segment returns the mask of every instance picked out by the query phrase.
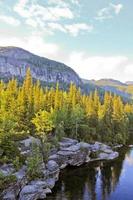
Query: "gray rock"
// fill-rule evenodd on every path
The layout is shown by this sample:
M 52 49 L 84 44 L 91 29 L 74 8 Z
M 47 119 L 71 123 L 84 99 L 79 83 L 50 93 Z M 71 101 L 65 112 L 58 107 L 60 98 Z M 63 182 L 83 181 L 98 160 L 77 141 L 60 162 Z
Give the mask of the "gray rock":
M 58 163 L 59 157 L 60 156 L 56 154 L 52 154 L 54 155 L 49 156 L 48 160 L 53 160 Z
M 52 192 L 50 188 L 46 188 L 45 190 L 44 188 L 44 193 L 47 194 L 53 193 Z
M 75 152 L 80 150 L 80 144 L 78 143 L 79 144 L 68 146 L 70 147 L 60 147 L 61 152 L 62 151 L 66 151 Z
M 40 180 L 35 180 L 33 181 L 32 181 L 28 184 L 30 185 L 37 186 L 35 187 L 46 189 L 47 188 L 47 184 L 46 181 Z
M 117 152 L 113 152 L 110 154 L 109 155 L 108 159 L 111 160 L 116 159 L 119 155 L 119 153 Z
M 32 144 L 35 144 L 39 146 L 40 144 L 40 140 L 31 136 L 30 137 L 24 140 L 21 140 L 20 143 L 22 145 L 25 147 L 31 147 Z
M 59 165 L 53 160 L 49 160 L 46 166 L 49 171 L 52 172 L 59 170 Z
M 62 156 L 67 156 L 76 155 L 76 152 L 68 151 L 59 151 L 58 150 L 57 155 Z M 61 158 L 60 156 L 59 159 Z
M 43 199 L 44 197 L 45 199 L 46 195 L 43 190 L 43 188 L 42 188 L 37 185 L 26 185 L 22 190 L 20 193 L 20 195 L 19 200 L 36 200 L 40 198 L 41 196 L 41 199 L 43 194 Z
M 100 153 L 98 157 L 98 158 L 102 160 L 110 158 L 108 157 L 110 156 L 106 153 Z
M 61 142 L 58 144 L 60 144 L 60 148 L 65 148 L 69 147 L 73 145 L 75 145 L 79 142 L 77 140 L 68 138 L 63 138 Z
M 13 164 L 5 164 L 1 166 L 0 167 L 0 172 L 5 176 L 11 175 L 11 174 L 15 172 L 15 168 L 14 168 Z
M 112 160 L 118 157 L 119 155 L 119 153 L 117 152 L 113 152 L 109 154 L 107 153 L 100 153 L 98 157 L 99 159 L 104 160 Z
M 114 152 L 110 149 L 105 149 L 101 151 L 104 151 L 102 152 L 109 154 L 113 153 Z
M 42 145 L 41 144 L 40 140 L 34 137 L 30 136 L 29 138 L 19 141 L 19 145 L 18 143 L 19 149 L 21 154 L 27 156 L 31 155 L 32 151 L 32 148 L 33 144 L 37 145 L 38 146 Z
M 55 186 L 55 179 L 53 178 L 48 178 L 46 181 L 48 187 L 51 189 Z
M 82 149 L 86 149 L 90 150 L 91 149 L 91 145 L 87 143 L 83 142 L 80 142 L 80 148 Z
M 18 180 L 23 179 L 26 175 L 27 166 L 22 166 L 22 167 L 19 171 L 14 173 L 14 174 L 17 178 Z
M 7 190 L 4 192 L 5 194 L 4 193 L 2 199 L 5 200 L 16 200 L 16 198 L 15 194 L 13 190 L 7 189 L 9 190 Z

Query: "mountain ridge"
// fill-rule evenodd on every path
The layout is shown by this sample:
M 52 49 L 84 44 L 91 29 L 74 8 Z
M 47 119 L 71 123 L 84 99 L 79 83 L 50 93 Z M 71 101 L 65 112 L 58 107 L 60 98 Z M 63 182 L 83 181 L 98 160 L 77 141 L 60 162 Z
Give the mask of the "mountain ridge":
M 41 81 L 48 82 L 48 83 L 55 82 L 63 82 L 68 83 L 72 82 L 76 84 L 77 85 L 81 85 L 82 81 L 79 76 L 74 70 L 63 63 L 48 59 L 48 58 L 38 56 L 28 51 L 18 47 L 14 47 L 11 46 L 7 47 L 0 47 L 0 77 L 6 77 L 8 78 L 13 76 L 17 77 L 24 78 L 27 68 L 30 67 L 31 73 L 33 77 L 33 78 L 38 79 Z

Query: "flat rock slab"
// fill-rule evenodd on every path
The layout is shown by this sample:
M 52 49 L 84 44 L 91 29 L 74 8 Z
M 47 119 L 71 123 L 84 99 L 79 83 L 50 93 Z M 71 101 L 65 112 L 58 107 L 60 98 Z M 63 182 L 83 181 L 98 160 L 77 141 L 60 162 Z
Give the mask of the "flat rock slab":
M 77 145 L 72 145 L 69 147 L 61 147 L 60 150 L 62 151 L 66 151 L 75 152 L 80 150 L 80 144 L 75 144 Z
M 75 145 L 79 142 L 77 140 L 68 138 L 63 138 L 61 142 L 59 144 L 61 148 L 65 148 L 69 147 L 73 145 Z

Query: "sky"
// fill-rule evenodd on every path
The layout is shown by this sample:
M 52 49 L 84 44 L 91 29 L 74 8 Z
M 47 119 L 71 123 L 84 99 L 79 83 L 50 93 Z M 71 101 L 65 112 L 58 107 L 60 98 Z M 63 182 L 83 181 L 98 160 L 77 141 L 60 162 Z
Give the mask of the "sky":
M 23 48 L 35 54 L 62 62 L 73 68 L 82 78 L 87 79 L 113 78 L 124 82 L 127 81 L 133 81 L 133 59 L 132 55 L 133 49 L 133 11 L 132 13 L 133 4 L 133 0 L 0 0 L 0 46 L 15 46 Z

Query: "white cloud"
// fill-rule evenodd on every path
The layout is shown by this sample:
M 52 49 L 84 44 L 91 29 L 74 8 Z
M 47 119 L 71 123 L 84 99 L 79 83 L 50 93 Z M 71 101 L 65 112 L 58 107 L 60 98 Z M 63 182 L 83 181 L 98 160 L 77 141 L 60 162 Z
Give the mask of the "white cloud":
M 58 23 L 55 23 L 51 22 L 47 24 L 49 25 L 47 26 L 51 29 L 49 30 L 58 30 L 62 32 L 66 32 L 66 30 L 63 25 L 62 25 Z
M 91 55 L 84 53 L 86 52 L 71 52 L 69 53 L 62 49 L 61 47 L 54 43 L 49 43 L 43 40 L 42 36 L 39 34 L 35 33 L 30 36 L 22 38 L 14 37 L 1 37 L 0 44 L 2 46 L 15 46 L 23 48 L 38 55 L 59 61 L 63 62 L 74 69 L 82 78 L 89 79 L 111 78 L 123 81 L 128 81 L 133 80 L 133 60 L 130 59 L 126 56 L 89 56 Z
M 110 19 L 114 17 L 114 15 L 118 15 L 122 9 L 123 7 L 123 5 L 121 4 L 114 4 L 110 3 L 108 7 L 103 8 L 97 12 L 97 17 L 96 15 L 95 19 L 98 20 L 102 21 L 106 19 Z
M 132 80 L 133 74 L 133 60 L 130 60 L 128 57 L 124 56 L 90 56 L 86 54 L 83 52 L 72 52 L 69 56 L 65 61 L 69 66 L 73 67 L 73 68 L 80 76 L 81 77 L 87 79 L 96 79 L 107 78 L 111 78 L 119 80 L 124 81 Z
M 118 5 L 113 4 L 109 4 L 114 8 L 115 14 L 119 14 L 123 7 L 123 5 L 121 4 L 116 4 Z
M 91 25 L 90 25 L 83 23 L 76 23 L 78 24 L 65 25 L 66 30 L 73 36 L 77 36 L 79 33 L 79 32 L 84 31 L 87 32 L 85 31 L 90 32 L 93 30 L 93 26 Z
M 82 33 L 91 32 L 93 30 L 93 26 L 91 25 L 90 25 L 83 23 L 72 24 L 66 25 L 62 25 L 58 23 L 55 23 L 51 22 L 47 24 L 49 29 L 52 31 L 57 30 L 65 33 L 69 33 L 71 35 L 75 37 L 79 34 Z
M 1 21 L 14 26 L 19 26 L 20 25 L 20 21 L 13 17 L 12 16 L 0 15 L 0 21 Z
M 45 42 L 39 34 L 34 34 L 28 37 L 21 38 L 17 37 L 1 37 L 0 42 L 0 46 L 13 46 L 20 47 L 29 51 L 33 53 L 44 57 L 48 57 L 54 59 L 55 59 L 60 49 L 58 45 L 54 43 L 49 43 Z
M 14 11 L 18 13 L 21 17 L 28 18 L 32 17 L 35 21 L 37 17 L 38 18 L 43 21 L 57 21 L 63 18 L 70 19 L 72 19 L 74 17 L 73 13 L 70 8 L 66 7 L 61 7 L 56 4 L 56 6 L 45 6 L 45 7 L 41 5 L 36 3 L 28 4 L 29 2 L 29 0 L 23 0 L 25 1 L 20 0 L 14 7 Z
M 26 17 L 26 18 L 31 16 L 31 15 L 28 9 L 25 9 L 25 7 L 26 7 L 28 2 L 30 1 L 28 0 L 19 0 L 19 1 L 14 7 L 14 11 L 18 13 L 20 16 L 25 17 Z
M 54 31 L 60 31 L 66 33 L 68 33 L 73 36 L 77 36 L 80 33 L 84 31 L 84 33 L 88 32 L 92 32 L 93 26 L 85 23 L 77 23 L 73 24 L 73 20 L 76 16 L 71 6 L 72 5 L 78 6 L 79 4 L 79 0 L 49 0 L 46 4 L 45 2 L 45 6 L 34 1 L 31 4 L 30 0 L 19 0 L 19 1 L 14 7 L 14 11 L 22 17 L 24 18 L 26 24 L 32 27 L 33 28 L 37 28 L 43 30 L 45 30 L 47 33 L 54 34 Z M 63 25 L 62 22 L 63 18 L 67 21 L 63 21 Z
M 25 22 L 28 26 L 29 25 L 35 28 L 37 27 L 37 22 L 34 20 L 30 18 L 28 18 L 28 20 L 27 18 Z

